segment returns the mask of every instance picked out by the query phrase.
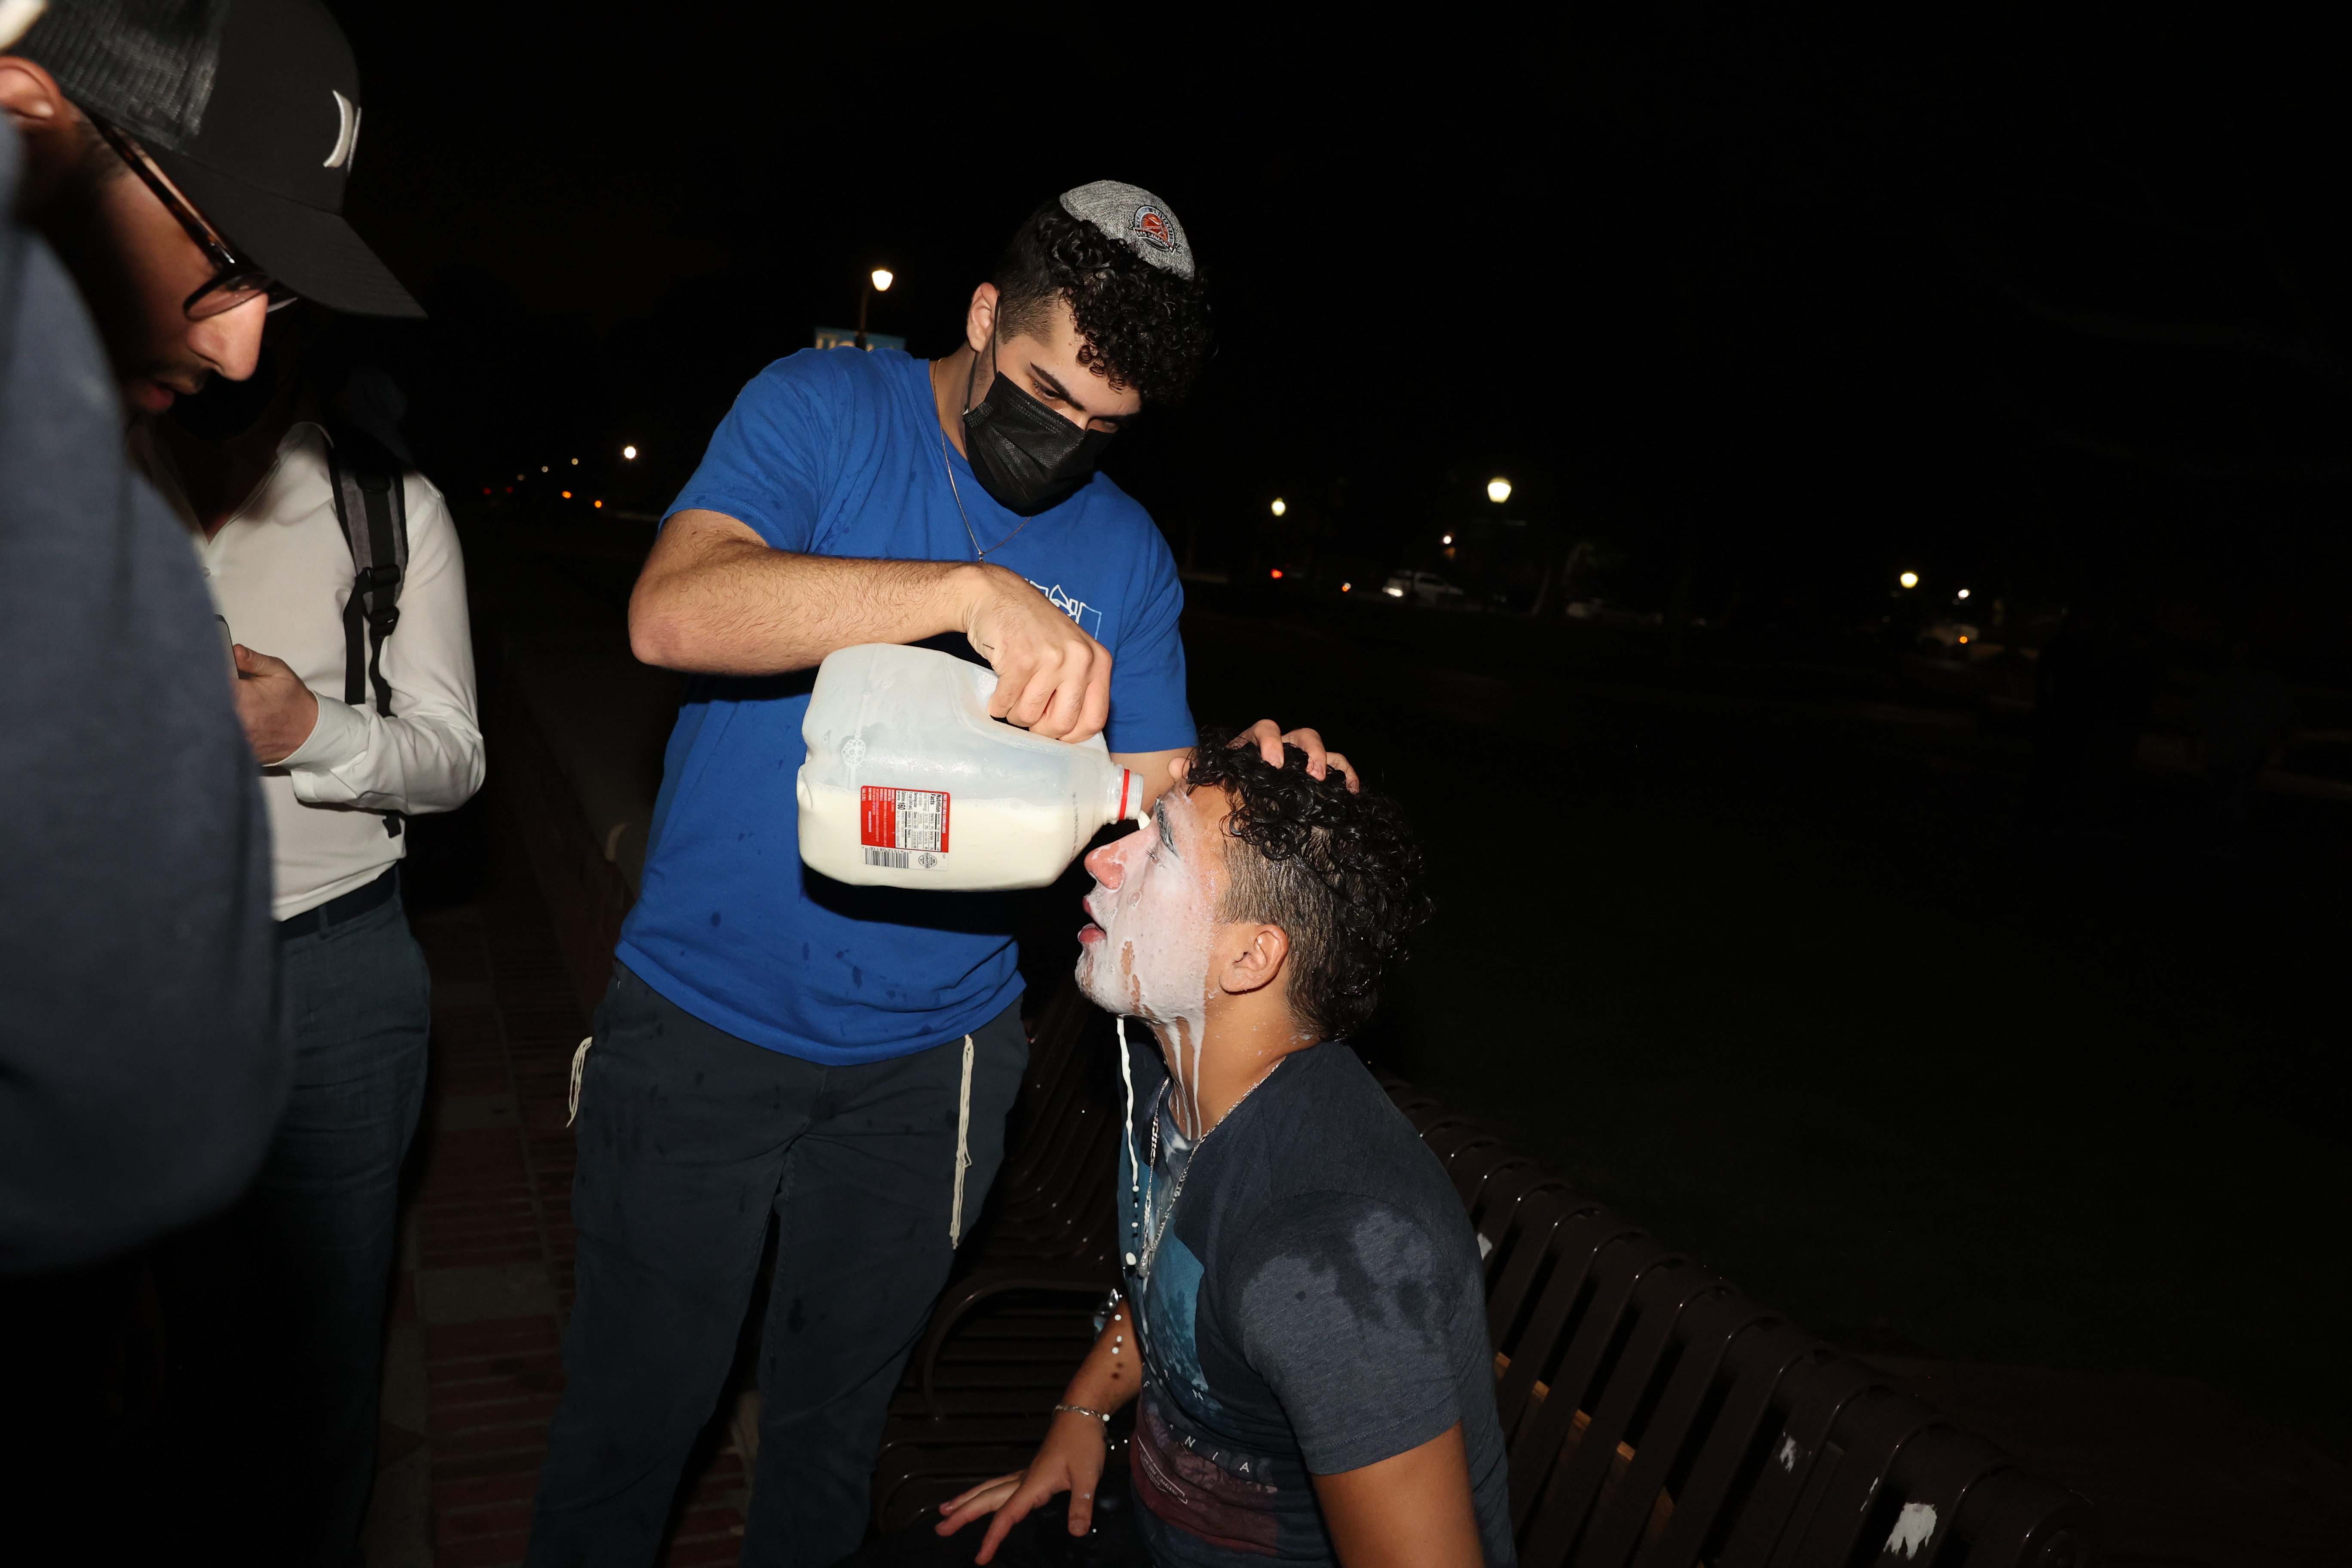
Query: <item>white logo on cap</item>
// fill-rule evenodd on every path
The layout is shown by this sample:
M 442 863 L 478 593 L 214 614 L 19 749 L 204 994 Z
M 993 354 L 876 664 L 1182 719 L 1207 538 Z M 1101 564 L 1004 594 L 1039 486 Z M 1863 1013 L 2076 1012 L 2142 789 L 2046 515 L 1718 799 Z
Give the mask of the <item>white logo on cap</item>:
M 339 91 L 331 90 L 339 113 L 339 130 L 333 148 L 322 165 L 329 169 L 347 168 L 352 160 L 359 133 L 362 110 Z

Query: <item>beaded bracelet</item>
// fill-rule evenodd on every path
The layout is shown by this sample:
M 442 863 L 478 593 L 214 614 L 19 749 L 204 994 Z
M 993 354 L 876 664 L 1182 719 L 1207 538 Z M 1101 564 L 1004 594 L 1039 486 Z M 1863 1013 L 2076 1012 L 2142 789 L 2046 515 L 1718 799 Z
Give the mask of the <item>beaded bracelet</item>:
M 1112 1415 L 1105 1412 L 1070 1404 L 1058 1404 L 1053 1407 L 1055 1413 L 1076 1413 L 1092 1416 L 1101 1421 L 1108 1426 Z

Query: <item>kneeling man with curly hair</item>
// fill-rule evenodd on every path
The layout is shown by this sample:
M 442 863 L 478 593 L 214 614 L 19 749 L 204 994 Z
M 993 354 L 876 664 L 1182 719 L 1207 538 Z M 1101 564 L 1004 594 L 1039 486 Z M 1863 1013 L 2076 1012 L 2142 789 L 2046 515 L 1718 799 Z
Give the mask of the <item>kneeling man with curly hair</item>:
M 1138 1520 L 1156 1564 L 1229 1564 L 1254 1559 L 1437 1568 L 1515 1562 L 1476 1238 L 1444 1171 L 1344 1041 L 1372 1016 L 1383 978 L 1426 913 L 1419 849 L 1394 805 L 1334 767 L 1318 780 L 1295 748 L 1279 769 L 1211 731 L 1143 829 L 1094 852 L 1077 978 L 1088 995 L 1120 1018 L 1148 1025 L 1159 1051 L 1130 1054 L 1130 1124 L 1119 1172 L 1125 1288 L 1030 1468 L 977 1488 L 944 1507 L 940 1534 L 992 1510 L 980 1563 L 1032 1509 L 1068 1490 L 1070 1532 L 1085 1534 L 1104 1467 L 1108 1413 L 1140 1396 L 1129 1457 Z

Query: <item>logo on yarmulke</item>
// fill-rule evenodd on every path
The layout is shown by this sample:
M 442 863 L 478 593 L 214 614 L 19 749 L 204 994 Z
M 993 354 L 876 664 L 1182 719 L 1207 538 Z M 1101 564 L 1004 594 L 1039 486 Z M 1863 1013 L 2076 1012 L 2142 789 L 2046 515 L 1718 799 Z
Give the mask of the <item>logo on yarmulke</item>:
M 1147 205 L 1137 207 L 1132 228 L 1139 237 L 1160 250 L 1172 253 L 1181 248 L 1175 237 L 1173 228 L 1166 216 L 1157 207 Z

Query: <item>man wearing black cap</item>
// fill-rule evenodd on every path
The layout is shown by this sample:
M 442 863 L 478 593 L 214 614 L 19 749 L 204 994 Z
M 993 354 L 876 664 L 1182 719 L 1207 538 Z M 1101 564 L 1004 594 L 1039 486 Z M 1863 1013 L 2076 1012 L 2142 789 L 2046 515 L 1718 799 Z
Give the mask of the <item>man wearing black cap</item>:
M 266 312 L 298 297 L 351 313 L 415 317 L 424 313 L 340 215 L 362 119 L 355 64 L 338 26 L 315 0 L 58 0 L 5 60 L 0 99 L 25 138 L 24 207 L 73 271 L 97 320 L 131 409 L 159 414 L 215 374 L 235 382 L 252 374 Z
M 405 317 L 423 313 L 340 216 L 361 137 L 363 104 L 352 53 L 320 0 L 58 0 L 0 66 L 0 100 L 24 136 L 26 209 L 66 261 L 97 320 L 133 424 L 131 448 L 194 531 L 215 605 L 235 635 L 277 654 L 235 648 L 236 707 L 263 779 L 276 850 L 274 912 L 298 1053 L 292 1098 L 233 1233 L 256 1249 L 249 1297 L 173 1296 L 174 1329 L 185 1334 L 210 1306 L 269 1358 L 235 1403 L 271 1448 L 244 1468 L 264 1497 L 246 1507 L 245 1560 L 352 1563 L 373 1477 L 383 1318 L 394 1242 L 397 1173 L 422 1102 L 430 984 L 396 897 L 400 813 L 453 808 L 481 778 L 461 568 L 441 499 L 418 475 L 400 476 L 406 540 L 379 593 L 397 592 L 402 626 L 368 664 L 378 700 L 343 702 L 352 557 L 329 476 L 329 437 L 289 396 L 277 400 L 257 452 L 157 424 L 214 379 L 243 383 L 257 370 L 268 313 L 299 298 L 336 310 Z M 213 1363 L 229 1361 L 197 1330 Z

